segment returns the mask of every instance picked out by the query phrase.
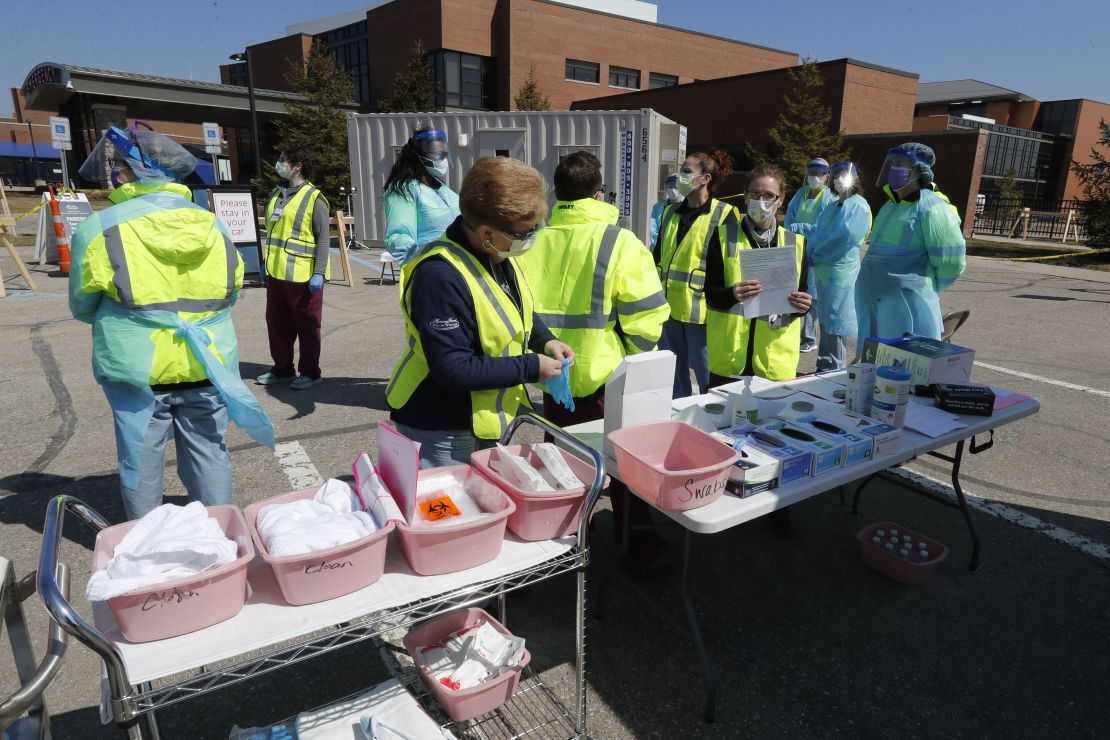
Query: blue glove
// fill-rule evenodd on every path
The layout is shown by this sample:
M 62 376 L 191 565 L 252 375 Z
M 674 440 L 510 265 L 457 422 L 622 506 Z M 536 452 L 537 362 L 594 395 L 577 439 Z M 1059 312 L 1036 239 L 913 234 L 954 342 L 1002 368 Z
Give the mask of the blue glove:
M 313 294 L 318 293 L 323 289 L 324 281 L 324 276 L 320 274 L 313 274 L 309 282 L 309 289 Z
M 571 411 L 575 411 L 575 407 L 569 387 L 570 359 L 563 359 L 562 364 L 562 374 L 546 382 L 547 391 L 557 403 Z

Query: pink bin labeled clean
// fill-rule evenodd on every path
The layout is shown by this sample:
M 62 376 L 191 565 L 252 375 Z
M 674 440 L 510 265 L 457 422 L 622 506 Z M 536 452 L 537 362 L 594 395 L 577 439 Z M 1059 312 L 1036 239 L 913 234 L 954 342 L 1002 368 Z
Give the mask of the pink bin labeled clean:
M 679 511 L 701 507 L 713 502 L 725 493 L 731 467 L 742 455 L 700 430 L 679 421 L 662 421 L 628 427 L 611 432 L 608 437 L 613 447 L 619 475 L 623 482 L 639 496 L 663 511 Z
M 262 559 L 270 568 L 286 602 L 295 606 L 310 604 L 339 597 L 373 584 L 380 579 L 384 571 L 388 537 L 395 527 L 393 521 L 368 536 L 339 546 L 300 555 L 274 556 L 269 553 L 255 525 L 259 511 L 266 506 L 313 498 L 319 488 L 315 487 L 274 497 L 248 505 L 245 513 L 251 536 Z
M 238 558 L 233 562 L 196 575 L 159 584 L 152 589 L 139 591 L 108 599 L 107 604 L 125 639 L 134 643 L 154 641 L 187 634 L 213 625 L 235 616 L 242 608 L 247 598 L 247 568 L 255 553 L 246 522 L 238 508 L 231 505 L 206 506 L 210 518 L 215 518 L 227 537 L 238 544 Z M 95 542 L 91 571 L 96 572 L 104 569 L 111 560 L 116 547 L 138 521 L 134 520 L 99 531 Z
M 941 564 L 947 557 L 948 549 L 944 544 L 907 529 L 896 523 L 890 522 L 879 522 L 865 527 L 856 534 L 860 544 L 861 560 L 870 567 L 905 585 L 913 586 L 922 585 L 932 578 Z M 871 541 L 881 529 L 884 533 L 884 538 L 888 542 L 890 530 L 897 530 L 900 539 L 909 536 L 912 544 L 911 553 L 917 553 L 921 542 L 925 542 L 929 555 L 928 559 L 919 560 L 915 554 L 913 560 L 903 557 L 897 552 L 892 552 L 885 549 L 886 542 L 880 545 Z
M 500 675 L 472 688 L 454 691 L 441 684 L 429 672 L 418 653 L 419 648 L 441 642 L 449 634 L 468 626 L 488 623 L 501 634 L 512 635 L 508 630 L 484 610 L 477 608 L 468 608 L 445 614 L 414 626 L 401 641 L 414 661 L 418 674 L 442 708 L 456 721 L 465 721 L 495 710 L 511 698 L 518 688 L 521 674 L 530 661 L 530 654 L 526 648 L 519 664 L 510 668 L 503 668 Z
M 573 535 L 577 532 L 587 491 L 595 476 L 595 467 L 563 450 L 559 450 L 571 469 L 583 484 L 580 488 L 541 493 L 523 491 L 505 479 L 490 466 L 491 461 L 496 461 L 499 454 L 497 447 L 472 453 L 471 464 L 506 493 L 516 506 L 516 510 L 508 519 L 508 529 L 521 539 L 527 541 L 541 541 Z M 536 465 L 536 456 L 529 445 L 508 445 L 509 453 L 524 457 Z
M 465 570 L 493 560 L 500 554 L 508 519 L 516 509 L 515 504 L 504 492 L 469 466 L 461 465 L 419 470 L 418 479 L 445 473 L 452 475 L 459 483 L 465 483 L 469 477 L 472 482 L 467 491 L 481 510 L 492 515 L 473 522 L 413 526 L 403 523 L 397 524 L 397 530 L 404 554 L 413 570 L 420 575 L 437 575 Z

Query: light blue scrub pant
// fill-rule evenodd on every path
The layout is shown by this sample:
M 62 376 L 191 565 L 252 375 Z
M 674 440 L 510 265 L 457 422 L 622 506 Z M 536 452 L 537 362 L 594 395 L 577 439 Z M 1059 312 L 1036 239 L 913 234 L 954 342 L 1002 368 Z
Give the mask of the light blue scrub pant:
M 421 469 L 458 465 L 469 465 L 471 456 L 474 452 L 496 446 L 496 440 L 478 439 L 471 430 L 426 430 L 418 429 L 394 422 L 396 430 L 409 439 L 420 444 L 419 460 Z
M 841 369 L 846 366 L 846 337 L 827 333 L 822 325 L 820 329 L 817 351 L 816 371 L 821 372 Z
M 144 436 L 142 455 L 139 464 L 139 488 L 129 489 L 120 484 L 127 519 L 137 519 L 162 504 L 166 445 L 172 435 L 176 443 L 177 470 L 190 498 L 206 505 L 230 504 L 232 496 L 231 458 L 226 444 L 228 421 L 227 409 L 214 386 L 154 393 L 155 403 L 153 416 Z
M 693 324 L 669 318 L 663 325 L 659 347 L 670 351 L 676 355 L 676 365 L 673 392 L 673 398 L 683 398 L 693 395 L 690 372 L 692 369 L 699 386 L 699 392 L 703 394 L 708 392 L 710 378 L 707 343 L 707 328 L 705 324 Z
M 809 312 L 807 312 L 804 318 L 801 332 L 800 341 L 800 345 L 813 344 L 818 341 L 818 313 L 816 309 L 817 297 L 814 289 L 812 268 L 807 265 L 807 284 L 809 287 L 809 292 L 813 298 L 813 304 Z

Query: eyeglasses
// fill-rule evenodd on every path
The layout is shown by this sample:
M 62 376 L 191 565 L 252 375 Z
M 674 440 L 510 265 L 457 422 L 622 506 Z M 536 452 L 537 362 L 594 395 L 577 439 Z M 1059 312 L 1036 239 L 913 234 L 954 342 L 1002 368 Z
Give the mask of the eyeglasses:
M 536 234 L 540 228 L 540 224 L 537 223 L 527 231 L 523 232 L 515 232 L 508 230 L 500 230 L 505 235 L 514 237 L 517 240 L 527 240 Z
M 778 199 L 779 195 L 768 192 L 748 192 L 745 197 L 749 200 L 762 200 L 769 201 Z

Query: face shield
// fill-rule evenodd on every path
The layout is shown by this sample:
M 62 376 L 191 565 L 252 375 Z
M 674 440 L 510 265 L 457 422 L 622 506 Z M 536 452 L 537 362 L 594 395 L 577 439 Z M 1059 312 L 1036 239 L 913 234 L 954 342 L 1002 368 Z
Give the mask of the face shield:
M 929 163 L 917 152 L 901 147 L 894 147 L 889 150 L 876 182 L 877 188 L 889 184 L 895 191 L 900 189 L 913 180 L 918 171 L 923 169 L 931 171 Z
M 820 189 L 825 183 L 829 172 L 829 166 L 823 159 L 811 161 L 807 166 L 805 183 L 809 189 L 814 190 Z
M 667 178 L 665 182 L 665 199 L 671 203 L 678 203 L 682 201 L 683 197 L 679 191 L 677 186 L 678 182 L 677 176 L 672 175 Z
M 121 184 L 120 173 L 124 168 L 129 168 L 140 182 L 147 183 L 165 182 L 183 179 L 195 169 L 196 158 L 175 141 L 154 131 L 146 123 L 147 130 L 138 130 L 134 123 L 129 132 L 113 126 L 108 129 L 78 171 L 82 178 L 96 182 L 108 182 L 117 187 Z
M 859 171 L 855 164 L 849 161 L 842 161 L 833 165 L 830 170 L 830 181 L 838 194 L 844 194 L 852 192 L 856 187 L 859 180 Z
M 411 139 L 414 150 L 423 161 L 425 165 L 433 165 L 446 159 L 448 154 L 447 139 L 446 134 L 442 131 L 436 130 L 418 131 Z

